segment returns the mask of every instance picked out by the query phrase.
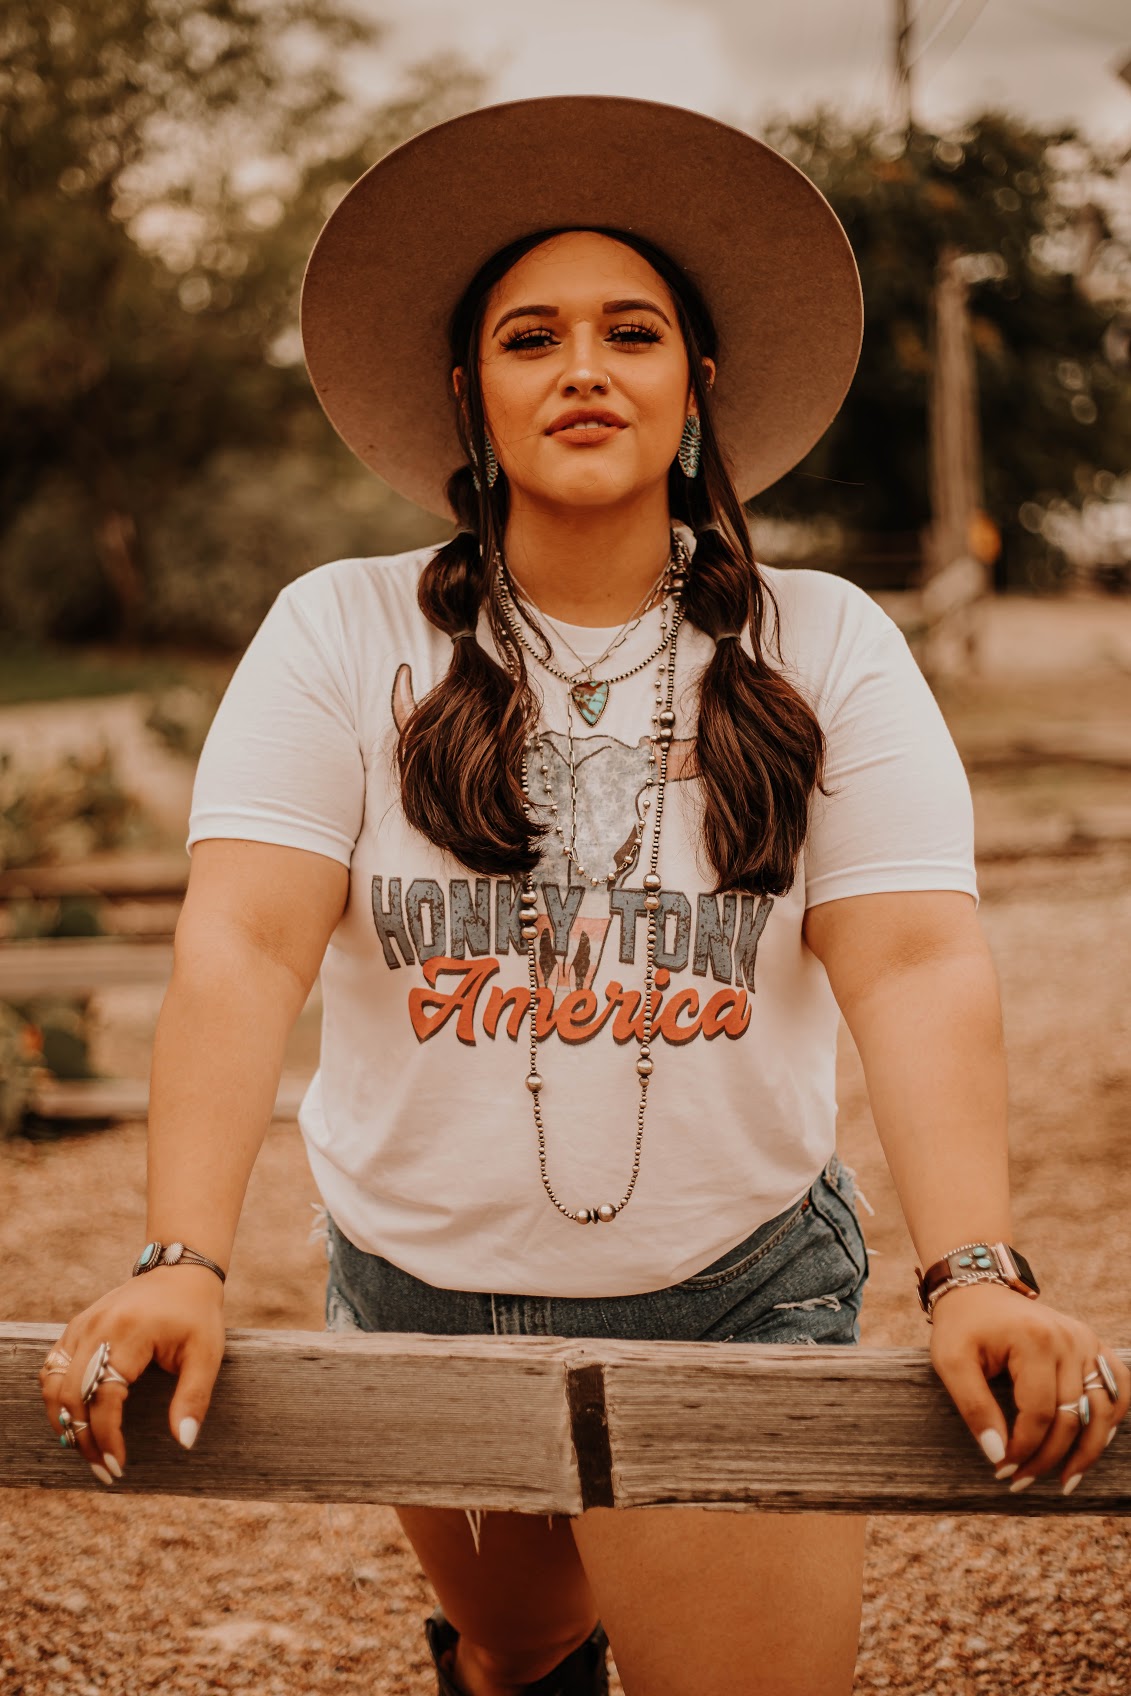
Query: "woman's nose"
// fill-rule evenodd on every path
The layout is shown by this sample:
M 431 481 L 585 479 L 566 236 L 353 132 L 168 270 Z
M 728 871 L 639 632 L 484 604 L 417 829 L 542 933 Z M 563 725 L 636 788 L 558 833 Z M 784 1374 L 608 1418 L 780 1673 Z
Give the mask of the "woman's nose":
M 587 337 L 573 338 L 562 372 L 561 383 L 562 391 L 586 394 L 596 389 L 608 389 L 610 381 L 607 366 L 603 359 L 600 346 Z
M 607 390 L 609 386 L 609 378 L 607 373 L 597 371 L 587 366 L 574 366 L 570 371 L 564 374 L 561 387 L 568 392 L 587 394 L 595 390 Z

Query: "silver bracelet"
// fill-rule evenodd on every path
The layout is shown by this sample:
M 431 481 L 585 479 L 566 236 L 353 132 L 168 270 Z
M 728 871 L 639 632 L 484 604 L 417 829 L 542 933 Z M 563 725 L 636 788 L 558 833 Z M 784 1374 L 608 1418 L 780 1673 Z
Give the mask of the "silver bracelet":
M 213 1270 L 223 1283 L 227 1280 L 225 1272 L 212 1260 L 178 1242 L 163 1245 L 159 1242 L 149 1242 L 134 1263 L 131 1276 L 142 1275 L 160 1265 L 167 1266 L 182 1264 L 201 1265 Z
M 1007 1288 L 1012 1288 L 1007 1279 L 995 1270 L 981 1270 L 956 1276 L 938 1285 L 929 1297 L 927 1317 L 929 1323 L 933 1323 L 933 1308 L 940 1297 L 948 1291 L 966 1285 L 981 1282 L 997 1282 Z

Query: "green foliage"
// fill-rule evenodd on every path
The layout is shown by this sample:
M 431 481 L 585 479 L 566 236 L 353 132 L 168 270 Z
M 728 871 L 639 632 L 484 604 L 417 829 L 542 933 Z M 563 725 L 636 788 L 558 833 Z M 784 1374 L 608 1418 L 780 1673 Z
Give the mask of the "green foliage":
M 1016 518 L 1022 503 L 1083 494 L 1103 472 L 1119 472 L 1131 459 L 1131 384 L 1107 333 L 1119 306 L 1091 300 L 1073 275 L 1072 200 L 1114 166 L 1092 157 L 1075 159 L 1070 183 L 1063 157 L 1071 136 L 1043 133 L 1001 114 L 986 114 L 955 136 L 940 137 L 916 130 L 906 141 L 875 125 L 851 130 L 827 112 L 806 123 L 781 126 L 770 138 L 816 181 L 844 223 L 861 269 L 867 323 L 861 364 L 848 399 L 830 432 L 800 466 L 759 500 L 759 511 L 779 517 L 830 512 L 855 532 L 916 532 L 928 521 L 927 396 L 933 355 L 929 305 L 940 253 L 949 244 L 970 256 L 970 309 L 979 383 L 986 507 L 1016 554 L 1026 537 Z M 1101 232 L 1110 249 L 1118 245 L 1106 224 Z
M 37 1071 L 42 1064 L 40 1035 L 14 1007 L 0 1000 L 0 1139 L 18 1133 L 34 1090 Z
M 101 900 L 97 897 L 71 895 L 54 898 L 26 898 L 10 901 L 7 913 L 7 936 L 13 941 L 90 937 L 104 934 Z
M 66 755 L 52 764 L 29 770 L 18 767 L 10 754 L 0 751 L 0 870 L 30 865 L 43 865 L 82 857 L 96 851 L 132 845 L 145 839 L 146 826 L 138 800 L 122 787 L 110 749 L 105 744 L 97 752 Z
M 47 0 L 43 6 L 9 9 L 0 20 L 0 335 L 0 627 L 36 638 L 133 640 L 172 635 L 237 645 L 246 640 L 280 583 L 327 556 L 320 538 L 338 532 L 364 552 L 383 551 L 385 530 L 420 538 L 421 515 L 390 494 L 366 516 L 349 498 L 361 478 L 319 411 L 297 356 L 297 297 L 303 262 L 321 223 L 340 192 L 380 152 L 423 124 L 473 102 L 475 85 L 443 60 L 379 115 L 361 112 L 340 92 L 336 73 L 341 51 L 371 49 L 380 33 L 333 0 Z M 260 509 L 230 482 L 233 454 L 251 471 Z
M 33 1034 L 32 1046 L 38 1038 L 41 1064 L 52 1076 L 62 1080 L 75 1081 L 95 1076 L 90 1064 L 90 1040 L 89 997 L 39 997 L 29 1002 L 16 1004 L 15 1011 L 26 1020 Z
M 160 693 L 153 698 L 145 719 L 145 726 L 172 752 L 195 762 L 201 753 L 207 733 L 221 698 L 221 690 L 187 685 L 177 685 Z
M 0 1139 L 29 1131 L 34 1118 L 31 1112 L 37 1082 L 44 1076 L 72 1082 L 97 1076 L 90 1063 L 90 1032 L 89 997 L 45 997 L 15 1004 L 0 1001 Z
M 230 675 L 231 667 L 228 659 L 210 655 L 172 655 L 151 649 L 91 648 L 80 652 L 60 644 L 44 644 L 26 639 L 0 639 L 0 705 L 119 695 L 143 691 L 163 691 L 174 686 L 199 683 L 203 687 Z

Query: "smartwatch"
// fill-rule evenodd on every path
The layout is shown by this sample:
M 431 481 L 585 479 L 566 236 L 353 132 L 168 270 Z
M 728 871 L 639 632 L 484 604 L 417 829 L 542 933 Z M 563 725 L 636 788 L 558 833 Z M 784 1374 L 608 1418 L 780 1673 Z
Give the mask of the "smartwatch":
M 1003 1242 L 992 1243 L 973 1243 L 962 1245 L 931 1265 L 924 1274 L 916 1265 L 917 1291 L 922 1311 L 930 1316 L 932 1294 L 944 1284 L 984 1281 L 1001 1281 L 1033 1300 L 1039 1295 L 1039 1287 L 1028 1262 L 1020 1252 Z M 977 1276 L 986 1273 L 997 1274 L 993 1280 Z

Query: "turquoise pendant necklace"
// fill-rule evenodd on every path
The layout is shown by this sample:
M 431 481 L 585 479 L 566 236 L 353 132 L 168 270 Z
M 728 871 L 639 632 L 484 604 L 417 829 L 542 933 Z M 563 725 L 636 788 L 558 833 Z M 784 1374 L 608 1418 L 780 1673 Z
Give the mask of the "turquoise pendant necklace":
M 592 673 L 626 637 L 639 621 L 652 598 L 662 588 L 666 600 L 671 590 L 671 578 L 687 573 L 689 558 L 681 538 L 672 530 L 670 538 L 671 551 L 664 570 L 638 610 L 599 657 L 583 664 L 582 671 L 569 674 L 559 669 L 534 648 L 523 633 L 518 607 L 501 552 L 497 556 L 496 574 L 498 587 L 508 624 L 518 642 L 541 666 L 568 686 L 570 696 L 582 719 L 592 728 L 598 723 L 607 705 L 612 685 L 636 674 L 652 663 L 668 647 L 666 628 L 658 646 L 634 667 L 610 678 L 597 680 Z M 562 635 L 561 640 L 574 656 L 581 659 Z

